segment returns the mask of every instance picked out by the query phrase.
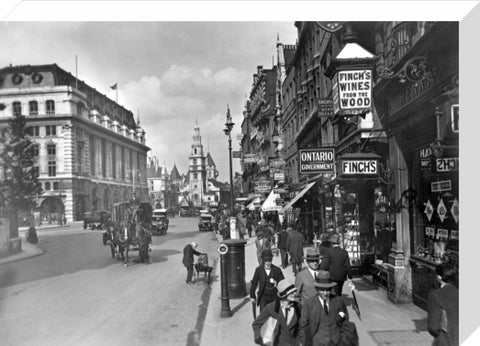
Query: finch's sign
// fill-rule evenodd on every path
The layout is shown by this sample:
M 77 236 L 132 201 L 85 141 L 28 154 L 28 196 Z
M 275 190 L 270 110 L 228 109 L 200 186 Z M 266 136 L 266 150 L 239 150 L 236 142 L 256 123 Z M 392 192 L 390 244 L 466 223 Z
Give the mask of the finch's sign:
M 334 107 L 334 113 L 341 115 L 361 115 L 370 110 L 372 103 L 371 99 L 372 81 L 372 70 L 338 70 L 333 79 L 333 89 L 332 91 Z

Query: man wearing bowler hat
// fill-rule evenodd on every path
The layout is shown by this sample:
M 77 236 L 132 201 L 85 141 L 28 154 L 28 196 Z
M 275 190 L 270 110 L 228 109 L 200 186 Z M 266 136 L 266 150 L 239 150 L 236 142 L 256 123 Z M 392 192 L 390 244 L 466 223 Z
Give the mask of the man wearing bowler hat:
M 263 264 L 258 266 L 255 270 L 253 278 L 251 282 L 250 295 L 251 300 L 256 302 L 256 305 L 260 306 L 260 313 L 266 305 L 276 300 L 277 298 L 277 283 L 284 279 L 284 276 L 280 268 L 272 264 L 273 255 L 271 250 L 267 249 L 262 252 L 262 256 Z M 255 293 L 258 285 L 258 291 L 256 295 Z
M 296 286 L 301 298 L 300 303 L 305 302 L 308 298 L 312 297 L 318 293 L 315 287 L 315 279 L 316 279 L 322 257 L 318 248 L 308 248 L 306 252 L 306 256 L 304 257 L 306 265 L 307 266 L 297 274 L 295 278 L 295 286 Z
M 343 299 L 331 295 L 331 291 L 337 284 L 331 281 L 329 272 L 321 270 L 319 270 L 315 284 L 317 294 L 304 302 L 302 306 L 301 315 L 299 323 L 299 336 L 303 345 L 327 346 L 336 345 L 349 345 L 352 344 L 343 338 L 341 331 L 341 326 L 344 321 L 348 321 L 349 316 Z
M 330 241 L 332 246 L 328 251 L 322 263 L 322 268 L 330 272 L 331 280 L 337 285 L 334 289 L 334 293 L 340 298 L 342 294 L 342 290 L 344 283 L 347 278 L 352 279 L 350 263 L 348 252 L 339 246 L 339 236 L 337 233 L 333 233 L 330 237 Z
M 290 256 L 290 260 L 292 264 L 293 273 L 296 275 L 302 269 L 303 253 L 304 236 L 295 228 L 290 230 L 287 238 L 286 249 Z

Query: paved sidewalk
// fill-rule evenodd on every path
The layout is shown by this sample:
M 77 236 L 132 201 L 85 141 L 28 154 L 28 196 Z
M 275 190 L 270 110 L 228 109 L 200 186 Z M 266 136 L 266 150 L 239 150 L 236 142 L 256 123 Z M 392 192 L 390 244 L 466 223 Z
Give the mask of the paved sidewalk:
M 351 306 L 351 293 L 346 285 L 344 289 L 344 295 L 351 321 L 355 323 L 357 327 L 361 346 L 381 346 L 385 345 L 426 346 L 431 345 L 433 339 L 428 333 L 426 327 L 426 312 L 412 304 L 395 305 L 388 300 L 386 293 L 383 289 L 379 289 L 366 278 L 362 277 L 353 279 L 357 288 L 356 293 L 361 312 L 361 321 L 356 315 Z M 251 325 L 253 320 L 252 309 L 249 299 L 249 284 L 247 284 L 247 296 L 240 299 L 230 299 L 230 306 L 233 316 L 224 318 L 220 317 L 221 305 L 221 291 L 220 268 L 218 264 L 211 276 L 219 279 L 211 283 L 212 291 L 205 322 L 201 337 L 201 346 L 221 346 L 225 345 L 240 346 L 255 345 L 253 341 L 253 333 Z M 258 264 L 255 247 L 254 238 L 247 239 L 245 250 L 245 281 L 249 283 Z M 285 277 L 294 281 L 292 270 L 290 266 L 283 270 Z M 280 266 L 280 257 L 274 257 L 273 264 Z M 221 242 L 221 236 L 216 238 Z
M 43 251 L 33 244 L 31 244 L 26 241 L 25 235 L 29 227 L 19 227 L 18 234 L 21 239 L 21 252 L 0 258 L 0 265 L 2 264 L 9 263 L 40 255 L 44 253 Z M 61 231 L 62 230 L 70 229 L 71 223 L 61 226 L 57 224 L 45 224 L 36 227 L 37 235 L 40 237 L 43 233 L 43 235 Z M 82 223 L 81 221 L 77 221 L 73 223 Z

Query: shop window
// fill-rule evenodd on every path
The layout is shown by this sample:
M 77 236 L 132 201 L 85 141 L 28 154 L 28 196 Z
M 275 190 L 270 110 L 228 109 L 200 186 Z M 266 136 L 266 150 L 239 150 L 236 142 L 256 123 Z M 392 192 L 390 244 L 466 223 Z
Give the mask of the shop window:
M 48 176 L 56 176 L 56 161 L 48 161 Z
M 16 101 L 17 102 L 13 102 L 12 105 L 13 114 L 14 116 L 18 116 L 21 115 L 22 111 L 22 107 L 20 102 Z
M 46 113 L 47 115 L 51 115 L 55 114 L 55 102 L 52 100 L 47 100 L 46 103 Z
M 54 125 L 47 125 L 46 128 L 46 136 L 56 136 L 56 126 Z
M 34 116 L 38 115 L 38 102 L 36 101 L 30 101 L 29 104 L 29 112 L 30 116 Z

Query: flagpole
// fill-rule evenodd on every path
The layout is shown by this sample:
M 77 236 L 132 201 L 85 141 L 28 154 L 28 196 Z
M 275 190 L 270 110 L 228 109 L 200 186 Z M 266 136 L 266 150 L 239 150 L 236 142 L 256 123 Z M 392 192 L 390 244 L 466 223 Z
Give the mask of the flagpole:
M 115 87 L 116 97 L 116 102 L 118 105 L 118 84 L 116 88 Z

